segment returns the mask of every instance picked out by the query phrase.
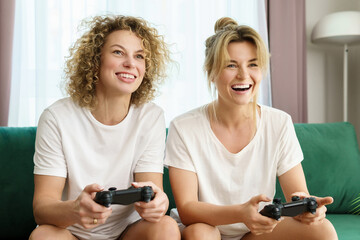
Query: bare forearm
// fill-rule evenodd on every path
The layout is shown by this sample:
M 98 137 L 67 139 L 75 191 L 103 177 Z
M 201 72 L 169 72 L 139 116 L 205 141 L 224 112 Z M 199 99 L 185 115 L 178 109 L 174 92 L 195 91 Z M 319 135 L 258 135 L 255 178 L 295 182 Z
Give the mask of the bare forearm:
M 65 228 L 76 223 L 75 205 L 75 201 L 63 201 L 51 199 L 42 199 L 42 201 L 34 204 L 34 214 L 35 220 L 38 225 L 49 224 L 64 228 Z
M 189 202 L 183 206 L 178 209 L 182 222 L 186 225 L 197 223 L 206 223 L 213 226 L 229 224 L 240 222 L 243 222 L 243 217 L 241 213 L 244 206 L 242 205 L 238 205 L 222 206 L 201 202 Z
M 285 197 L 287 201 L 290 201 L 293 193 L 298 192 L 303 192 L 307 194 L 309 194 L 306 184 L 305 176 L 304 175 L 301 164 L 298 164 L 298 165 L 288 171 L 279 177 L 279 181 L 283 191 Z

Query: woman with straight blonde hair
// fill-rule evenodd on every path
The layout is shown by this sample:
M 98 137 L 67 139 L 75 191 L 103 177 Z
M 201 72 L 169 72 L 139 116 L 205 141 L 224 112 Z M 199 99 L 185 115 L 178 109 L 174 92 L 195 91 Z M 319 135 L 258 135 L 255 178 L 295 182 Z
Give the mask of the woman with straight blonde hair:
M 291 118 L 288 113 L 256 103 L 261 80 L 267 69 L 269 56 L 266 46 L 258 33 L 248 26 L 239 26 L 233 19 L 225 17 L 218 20 L 215 25 L 215 34 L 206 40 L 205 65 L 209 86 L 216 88 L 217 98 L 213 102 L 179 116 L 171 122 L 167 139 L 165 164 L 169 166 L 170 179 L 177 209 L 172 211 L 172 215 L 178 222 L 184 239 L 244 239 L 248 240 L 285 239 L 337 239 L 337 235 L 332 225 L 325 217 L 326 209 L 325 205 L 333 203 L 331 197 L 316 197 L 318 207 L 315 214 L 307 212 L 295 217 L 284 217 L 278 220 L 264 216 L 258 212 L 275 196 L 276 177 L 278 177 L 285 196 L 288 201 L 294 196 L 302 198 L 310 197 L 301 164 L 303 156 Z

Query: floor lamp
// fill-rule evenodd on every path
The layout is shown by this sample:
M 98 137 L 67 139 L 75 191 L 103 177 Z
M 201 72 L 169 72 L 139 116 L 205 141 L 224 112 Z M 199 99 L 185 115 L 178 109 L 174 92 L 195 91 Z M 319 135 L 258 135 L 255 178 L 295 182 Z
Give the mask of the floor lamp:
M 343 82 L 343 117 L 344 121 L 348 121 L 348 106 L 347 102 L 348 96 L 348 45 L 360 42 L 360 11 L 345 11 L 341 12 L 337 12 L 329 14 L 319 20 L 313 29 L 311 39 L 313 43 L 327 43 L 342 44 L 344 47 Z

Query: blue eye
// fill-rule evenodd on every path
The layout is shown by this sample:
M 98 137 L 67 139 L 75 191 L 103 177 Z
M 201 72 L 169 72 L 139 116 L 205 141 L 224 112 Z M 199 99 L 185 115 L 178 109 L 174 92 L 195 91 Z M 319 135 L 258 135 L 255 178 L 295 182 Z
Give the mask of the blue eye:
M 123 52 L 119 50 L 114 50 L 113 53 L 119 55 L 123 55 Z
M 236 68 L 238 66 L 235 64 L 230 64 L 226 66 L 229 68 Z
M 145 57 L 143 55 L 139 54 L 140 55 L 136 55 L 136 58 L 140 59 L 144 59 Z

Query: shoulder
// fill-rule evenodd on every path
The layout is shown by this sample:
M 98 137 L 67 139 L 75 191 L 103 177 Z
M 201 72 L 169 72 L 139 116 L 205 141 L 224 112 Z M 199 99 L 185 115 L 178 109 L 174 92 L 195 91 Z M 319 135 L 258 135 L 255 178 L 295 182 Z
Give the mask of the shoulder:
M 156 104 L 152 102 L 148 102 L 136 107 L 136 106 L 133 105 L 132 107 L 137 111 L 139 112 L 146 113 L 148 112 L 153 113 L 163 114 L 163 112 L 164 112 L 162 108 Z
M 170 126 L 173 126 L 179 128 L 190 128 L 198 127 L 202 125 L 206 122 L 206 105 L 199 107 L 191 110 L 176 117 L 171 121 Z
M 289 114 L 282 110 L 267 106 L 261 105 L 261 115 L 264 119 L 266 122 L 270 122 L 276 124 L 280 124 L 280 125 L 288 122 L 292 122 L 291 116 Z
M 152 119 L 155 119 L 164 118 L 164 112 L 162 108 L 154 103 L 150 102 L 148 103 L 143 104 L 139 106 L 132 105 L 131 108 L 130 106 L 132 113 L 132 117 L 133 117 L 140 121 L 148 121 Z
M 42 118 L 47 117 L 45 118 L 51 117 L 49 116 L 55 117 L 56 115 L 65 114 L 69 112 L 73 112 L 72 108 L 73 109 L 75 108 L 75 104 L 70 97 L 68 97 L 56 101 L 46 108 L 44 110 L 41 116 Z
M 68 98 L 64 98 L 57 101 L 52 104 L 45 109 L 41 115 L 39 121 L 38 125 L 42 124 L 43 123 L 47 123 L 57 125 L 59 126 L 65 124 L 72 126 L 75 126 L 76 123 L 79 122 L 79 119 L 83 119 L 85 114 L 86 110 L 85 110 L 74 102 L 73 101 L 69 96 Z
M 58 100 L 45 109 L 45 111 L 48 111 L 54 114 L 58 113 L 62 113 L 73 112 L 81 108 L 81 107 L 76 104 L 70 97 L 66 97 L 59 100 Z
M 267 133 L 275 137 L 276 136 L 281 136 L 287 132 L 292 130 L 294 127 L 291 116 L 287 113 L 281 110 L 267 106 L 261 106 L 261 115 L 262 129 Z
M 147 132 L 165 131 L 166 129 L 165 122 L 165 118 L 163 109 L 154 103 L 150 102 L 151 103 L 146 103 L 139 106 L 131 105 L 126 122 L 127 125 L 132 128 L 136 128 L 135 132 L 136 131 Z

